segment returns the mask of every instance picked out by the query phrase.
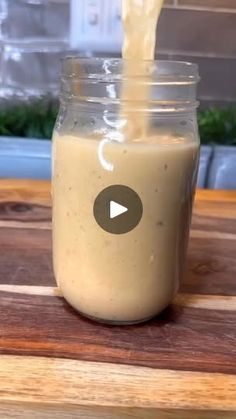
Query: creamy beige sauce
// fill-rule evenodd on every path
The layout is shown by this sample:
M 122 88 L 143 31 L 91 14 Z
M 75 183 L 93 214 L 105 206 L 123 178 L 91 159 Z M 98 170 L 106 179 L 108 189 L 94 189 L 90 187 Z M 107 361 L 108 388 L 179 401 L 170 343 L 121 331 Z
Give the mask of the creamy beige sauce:
M 193 143 L 189 143 L 182 138 L 156 138 L 156 144 L 151 145 L 130 143 L 124 144 L 115 143 L 105 144 L 102 155 L 99 154 L 99 142 L 95 139 L 80 138 L 71 136 L 60 136 L 55 133 L 54 142 L 55 161 L 54 170 L 54 210 L 53 217 L 55 274 L 59 285 L 66 299 L 78 310 L 92 317 L 114 321 L 130 321 L 141 320 L 152 316 L 163 309 L 171 300 L 177 289 L 183 266 L 191 214 L 192 193 L 197 164 L 198 147 Z M 144 212 L 141 222 L 133 231 L 123 235 L 115 235 L 107 233 L 97 224 L 93 215 L 93 204 L 98 194 L 106 187 L 113 184 L 122 184 L 133 188 L 139 195 L 143 204 Z M 106 163 L 114 168 L 110 171 L 106 171 Z
M 122 52 L 122 57 L 126 60 L 123 72 L 124 80 L 129 80 L 123 82 L 122 103 L 122 107 L 121 111 L 127 121 L 124 131 L 126 138 L 131 140 L 135 137 L 144 138 L 147 132 L 148 122 L 147 114 L 141 112 L 138 117 L 134 112 L 129 113 L 129 109 L 134 110 L 138 103 L 146 104 L 149 98 L 149 86 L 144 84 L 145 78 L 148 73 L 149 66 L 145 67 L 143 60 L 153 60 L 155 55 L 156 39 L 156 28 L 163 4 L 163 0 L 123 0 L 122 5 L 122 15 L 124 30 L 124 36 Z M 133 83 L 136 74 L 138 75 L 139 83 Z
M 122 7 L 122 16 L 124 31 L 124 38 L 123 42 L 122 55 L 124 59 L 139 61 L 140 60 L 154 60 L 156 41 L 156 28 L 163 4 L 163 0 L 123 0 Z M 132 75 L 136 70 L 130 62 L 132 68 L 130 72 Z
M 135 108 L 137 101 L 147 104 L 149 93 L 147 85 L 134 86 L 130 81 L 123 84 L 121 115 L 128 120 L 123 132 L 125 142 L 119 143 L 105 139 L 102 135 L 94 137 L 91 131 L 91 138 L 54 133 L 53 210 L 53 244 L 55 276 L 64 296 L 71 305 L 84 314 L 104 321 L 129 322 L 141 321 L 155 315 L 168 305 L 178 289 L 179 281 L 182 276 L 189 230 L 193 194 L 196 178 L 198 151 L 198 139 L 177 136 L 170 133 L 165 137 L 160 131 L 150 138 L 147 128 L 148 120 L 145 113 L 137 115 L 128 111 Z M 141 60 L 154 58 L 156 26 L 163 0 L 123 0 L 123 17 L 125 32 L 123 50 L 123 57 L 130 60 L 124 68 L 124 79 L 129 79 L 129 75 L 142 74 L 143 68 Z M 107 233 L 97 224 L 93 214 L 93 204 L 98 194 L 105 188 L 114 184 L 126 185 L 135 190 L 142 200 L 144 212 L 141 220 L 137 227 L 127 234 L 115 235 Z

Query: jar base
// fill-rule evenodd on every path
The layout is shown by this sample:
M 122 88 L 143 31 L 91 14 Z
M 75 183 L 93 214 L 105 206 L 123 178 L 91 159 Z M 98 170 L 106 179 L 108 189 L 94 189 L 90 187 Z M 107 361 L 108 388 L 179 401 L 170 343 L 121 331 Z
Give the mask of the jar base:
M 102 319 L 92 316 L 89 315 L 82 312 L 77 309 L 75 309 L 76 312 L 83 317 L 84 317 L 94 322 L 101 324 L 113 326 L 130 326 L 145 323 L 149 321 L 155 317 L 156 316 L 150 316 L 144 319 L 138 320 L 128 321 L 124 321 L 110 320 Z

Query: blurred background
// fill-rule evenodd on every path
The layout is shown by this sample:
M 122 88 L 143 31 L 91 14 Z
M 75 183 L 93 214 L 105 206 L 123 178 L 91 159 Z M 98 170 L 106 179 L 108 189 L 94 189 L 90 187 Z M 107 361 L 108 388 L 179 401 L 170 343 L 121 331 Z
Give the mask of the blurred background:
M 1 67 L 0 88 L 0 177 L 23 177 L 50 178 L 50 139 L 56 113 L 59 87 L 60 58 L 75 52 L 88 56 L 120 56 L 122 40 L 121 7 L 121 0 L 0 0 L 0 63 Z M 193 61 L 199 64 L 201 77 L 198 97 L 202 104 L 198 115 L 201 138 L 203 144 L 199 180 L 199 187 L 236 188 L 236 152 L 234 147 L 236 140 L 236 0 L 166 0 L 158 27 L 158 58 Z M 27 140 L 16 140 L 16 137 L 27 138 Z

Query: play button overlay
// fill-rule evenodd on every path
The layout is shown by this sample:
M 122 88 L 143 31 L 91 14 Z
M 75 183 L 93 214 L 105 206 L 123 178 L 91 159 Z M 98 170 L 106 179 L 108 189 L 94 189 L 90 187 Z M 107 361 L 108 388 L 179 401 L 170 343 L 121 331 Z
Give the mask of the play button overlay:
M 124 185 L 112 185 L 100 192 L 95 201 L 93 211 L 96 222 L 105 231 L 112 234 L 124 234 L 129 232 L 135 228 L 139 223 L 142 217 L 143 211 L 143 207 L 142 202 L 138 194 L 132 189 Z
M 110 204 L 110 219 L 112 219 L 128 211 L 128 208 L 124 207 L 124 206 L 117 203 L 118 202 L 111 201 Z

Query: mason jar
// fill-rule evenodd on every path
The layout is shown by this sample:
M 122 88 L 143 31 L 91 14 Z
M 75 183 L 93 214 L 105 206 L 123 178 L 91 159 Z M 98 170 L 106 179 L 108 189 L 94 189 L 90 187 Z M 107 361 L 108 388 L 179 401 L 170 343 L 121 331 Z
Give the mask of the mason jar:
M 198 80 L 198 69 L 195 64 L 169 61 L 144 61 L 142 71 L 139 65 L 133 75 L 125 70 L 127 63 L 119 59 L 89 58 L 68 57 L 62 62 L 61 105 L 53 136 L 53 256 L 56 281 L 65 299 L 80 313 L 99 322 L 118 324 L 130 324 L 143 322 L 155 316 L 168 306 L 175 296 L 184 275 L 193 201 L 197 176 L 199 153 L 199 138 L 196 114 L 196 87 Z

